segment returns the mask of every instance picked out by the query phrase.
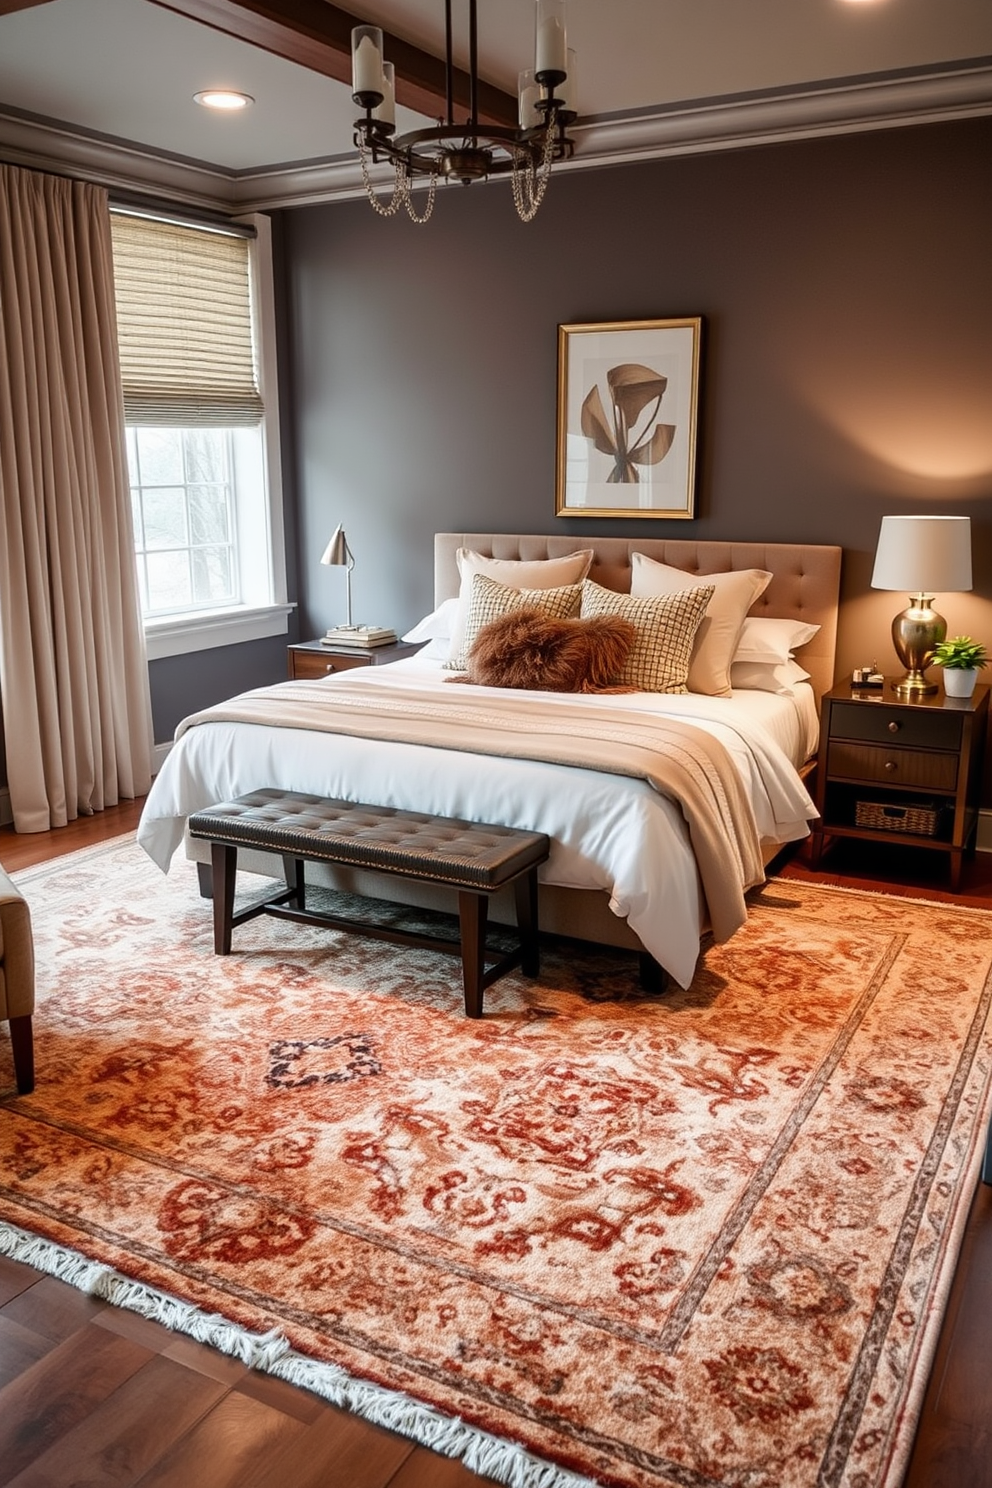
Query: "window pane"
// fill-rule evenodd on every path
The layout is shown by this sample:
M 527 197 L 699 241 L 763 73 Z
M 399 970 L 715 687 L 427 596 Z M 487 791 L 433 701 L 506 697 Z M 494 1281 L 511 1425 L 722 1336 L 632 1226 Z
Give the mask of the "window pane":
M 225 547 L 207 547 L 193 550 L 192 555 L 194 597 L 196 604 L 221 603 L 234 598 L 230 550 Z
M 189 608 L 193 599 L 188 552 L 150 553 L 146 559 L 147 568 L 149 607 L 152 611 L 160 611 Z
M 142 427 L 137 429 L 138 471 L 140 481 L 143 486 L 154 485 L 181 484 L 184 480 L 181 431 L 176 429 Z
M 221 542 L 226 544 L 230 539 L 228 502 L 226 486 L 190 486 L 189 492 L 190 542 L 195 545 Z
M 144 534 L 146 549 L 173 548 L 187 545 L 187 538 L 185 489 L 180 487 L 145 489 L 143 494 Z
M 186 480 L 190 483 L 212 483 L 228 481 L 227 436 L 226 431 L 217 429 L 186 430 L 185 448 L 186 452 Z

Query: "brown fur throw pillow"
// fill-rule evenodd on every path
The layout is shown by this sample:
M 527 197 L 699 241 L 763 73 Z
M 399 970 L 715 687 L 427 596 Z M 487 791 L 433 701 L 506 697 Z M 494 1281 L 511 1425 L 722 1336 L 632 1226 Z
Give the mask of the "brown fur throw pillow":
M 618 616 L 603 616 L 586 619 L 556 619 L 527 608 L 513 611 L 483 626 L 469 652 L 467 674 L 458 680 L 487 686 L 580 693 L 632 690 L 611 685 L 621 673 L 636 634 L 634 624 Z

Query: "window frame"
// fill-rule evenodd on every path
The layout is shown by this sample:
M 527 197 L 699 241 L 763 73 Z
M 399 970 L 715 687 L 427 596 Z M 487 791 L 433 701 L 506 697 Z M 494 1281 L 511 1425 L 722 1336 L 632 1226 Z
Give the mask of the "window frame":
M 265 553 L 263 561 L 270 599 L 266 603 L 243 602 L 214 609 L 197 609 L 143 620 L 147 657 L 151 660 L 288 634 L 290 617 L 296 605 L 288 601 L 285 544 L 273 262 L 270 218 L 264 213 L 248 213 L 231 221 L 254 229 L 254 238 L 250 241 L 252 313 L 256 342 L 259 390 L 265 410 L 259 427 L 263 492 Z

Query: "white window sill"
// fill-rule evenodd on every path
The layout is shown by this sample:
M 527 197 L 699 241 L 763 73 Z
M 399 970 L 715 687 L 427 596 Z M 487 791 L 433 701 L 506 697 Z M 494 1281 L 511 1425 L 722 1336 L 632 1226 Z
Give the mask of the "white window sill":
M 186 615 L 144 622 L 147 656 L 151 660 L 245 642 L 288 633 L 288 618 L 295 606 L 290 603 Z

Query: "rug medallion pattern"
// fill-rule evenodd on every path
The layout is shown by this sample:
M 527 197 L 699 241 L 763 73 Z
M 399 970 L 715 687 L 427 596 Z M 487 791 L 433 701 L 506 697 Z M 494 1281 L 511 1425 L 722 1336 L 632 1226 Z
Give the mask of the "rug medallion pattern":
M 127 841 L 18 875 L 34 916 L 39 968 L 36 1093 L 0 1092 L 0 1217 L 255 1330 L 280 1329 L 297 1350 L 414 1396 L 565 1467 L 626 1488 L 894 1488 L 902 1470 L 977 1169 L 987 1105 L 992 914 L 774 881 L 752 896 L 749 923 L 727 945 L 707 948 L 691 990 L 651 998 L 638 992 L 633 957 L 550 943 L 536 983 L 512 974 L 488 991 L 482 1021 L 463 1018 L 457 959 L 263 919 L 236 930 L 230 958 L 213 956 L 210 916 L 184 863 L 166 879 Z

